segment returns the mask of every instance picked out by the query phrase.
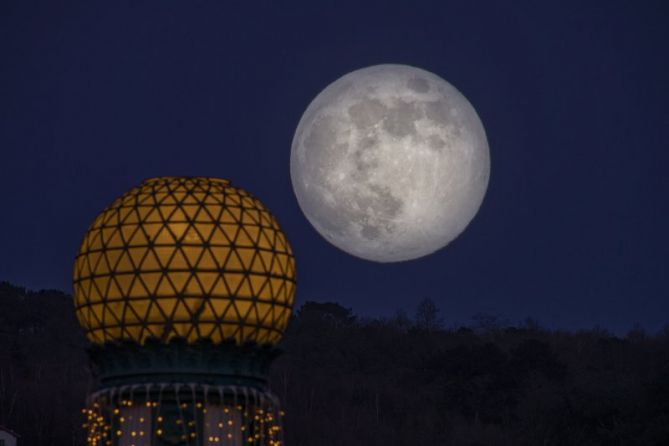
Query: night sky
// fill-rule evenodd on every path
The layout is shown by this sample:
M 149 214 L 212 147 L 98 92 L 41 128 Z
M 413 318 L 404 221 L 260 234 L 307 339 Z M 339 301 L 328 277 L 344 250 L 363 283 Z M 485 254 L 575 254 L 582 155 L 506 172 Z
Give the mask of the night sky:
M 336 301 L 365 316 L 391 316 L 402 307 L 412 314 L 419 299 L 430 297 L 436 301 L 448 327 L 471 323 L 474 314 L 486 313 L 515 324 L 531 316 L 547 327 L 572 330 L 597 326 L 623 334 L 637 323 L 653 332 L 669 321 L 669 198 L 669 3 L 662 1 L 451 2 L 286 2 L 160 1 L 105 2 L 9 1 L 0 2 L 0 189 L 3 193 L 0 220 L 0 279 L 33 289 L 56 288 L 71 292 L 71 265 L 82 236 L 96 214 L 122 193 L 149 177 L 167 175 L 222 176 L 259 197 L 276 215 L 293 246 L 298 268 L 298 305 L 307 300 Z M 351 257 L 325 242 L 303 217 L 291 188 L 289 172 L 290 143 L 298 121 L 310 101 L 331 82 L 349 71 L 378 63 L 402 63 L 433 71 L 457 87 L 472 102 L 486 128 L 492 160 L 489 190 L 480 211 L 466 231 L 444 250 L 420 260 L 394 264 L 377 264 Z

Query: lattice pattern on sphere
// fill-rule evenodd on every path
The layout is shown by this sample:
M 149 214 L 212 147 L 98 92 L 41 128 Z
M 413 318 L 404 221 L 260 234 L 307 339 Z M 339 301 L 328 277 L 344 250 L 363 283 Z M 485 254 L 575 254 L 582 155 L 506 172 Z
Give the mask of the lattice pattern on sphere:
M 278 342 L 288 322 L 295 293 L 295 265 L 290 246 L 275 219 L 261 202 L 243 190 L 231 186 L 227 179 L 167 177 L 147 180 L 119 198 L 97 216 L 85 236 L 75 261 L 73 284 L 77 317 L 91 341 L 97 343 L 125 339 L 142 343 L 151 336 L 166 342 L 173 337 L 184 337 L 190 342 L 209 337 L 215 344 L 232 338 L 238 343 L 253 341 L 261 344 Z

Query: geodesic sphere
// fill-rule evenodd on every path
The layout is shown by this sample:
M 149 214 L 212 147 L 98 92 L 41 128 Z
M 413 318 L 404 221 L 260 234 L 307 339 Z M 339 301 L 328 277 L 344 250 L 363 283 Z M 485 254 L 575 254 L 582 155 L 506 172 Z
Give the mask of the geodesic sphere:
M 231 339 L 239 345 L 248 342 L 275 344 L 280 340 L 290 316 L 295 294 L 295 265 L 290 246 L 275 219 L 260 201 L 241 189 L 232 186 L 227 180 L 201 177 L 161 177 L 146 180 L 117 199 L 97 216 L 84 237 L 74 264 L 73 283 L 76 314 L 90 341 L 100 344 L 108 341 L 129 340 L 143 344 L 146 339 L 153 338 L 166 342 L 175 337 L 185 338 L 189 343 L 206 338 L 216 344 Z

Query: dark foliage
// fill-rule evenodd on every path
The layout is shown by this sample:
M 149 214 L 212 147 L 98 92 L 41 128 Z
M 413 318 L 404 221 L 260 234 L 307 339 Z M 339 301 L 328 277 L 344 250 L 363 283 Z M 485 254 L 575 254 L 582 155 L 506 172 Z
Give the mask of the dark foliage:
M 285 352 L 272 369 L 272 386 L 285 405 L 288 446 L 419 445 L 547 445 L 669 445 L 669 332 L 650 337 L 637 329 L 620 339 L 600 330 L 571 333 L 545 331 L 531 320 L 519 327 L 501 327 L 492 318 L 479 316 L 479 325 L 450 330 L 441 328 L 436 307 L 424 301 L 417 309 L 415 321 L 400 313 L 392 320 L 361 320 L 336 303 L 307 303 L 296 313 L 282 346 Z M 0 284 L 0 422 L 22 434 L 22 445 L 83 445 L 80 410 L 92 382 L 85 352 L 86 344 L 74 318 L 70 298 L 57 291 L 30 292 L 4 283 Z
M 81 411 L 87 391 L 91 388 L 92 382 L 85 352 L 86 344 L 75 318 L 71 298 L 59 291 L 48 291 L 32 292 L 0 282 L 0 425 L 5 425 L 21 435 L 20 444 L 24 446 L 40 445 L 83 445 Z

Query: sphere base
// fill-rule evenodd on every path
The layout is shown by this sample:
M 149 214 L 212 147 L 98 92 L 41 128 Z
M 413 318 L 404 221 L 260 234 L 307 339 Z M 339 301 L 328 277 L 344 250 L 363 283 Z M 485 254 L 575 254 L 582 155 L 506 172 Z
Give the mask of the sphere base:
M 280 350 L 270 345 L 245 344 L 240 346 L 233 342 L 214 344 L 206 340 L 190 343 L 181 338 L 174 338 L 168 344 L 154 339 L 149 339 L 142 345 L 130 341 L 122 342 L 112 342 L 92 346 L 88 351 L 99 381 L 99 389 L 155 383 L 197 383 L 201 385 L 236 385 L 265 390 L 271 362 L 280 354 Z

